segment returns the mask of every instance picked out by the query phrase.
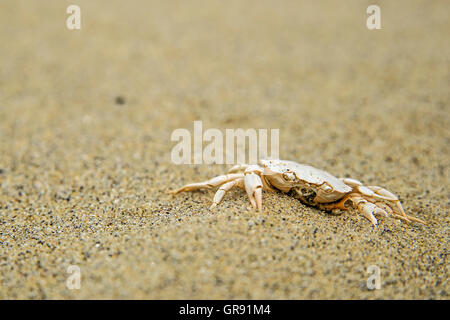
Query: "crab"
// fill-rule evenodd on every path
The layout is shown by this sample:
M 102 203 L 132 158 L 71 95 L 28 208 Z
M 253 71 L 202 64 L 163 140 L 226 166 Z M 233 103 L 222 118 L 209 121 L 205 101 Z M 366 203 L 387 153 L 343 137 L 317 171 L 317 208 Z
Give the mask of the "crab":
M 424 221 L 406 214 L 397 196 L 391 192 L 379 186 L 364 186 L 360 181 L 349 178 L 338 178 L 325 171 L 307 165 L 285 160 L 259 160 L 257 165 L 242 164 L 233 166 L 227 174 L 218 176 L 206 181 L 188 184 L 170 193 L 174 194 L 206 188 L 218 188 L 213 199 L 212 209 L 216 207 L 222 200 L 227 192 L 233 188 L 238 187 L 245 190 L 252 206 L 262 212 L 262 191 L 280 191 L 296 197 L 303 203 L 328 212 L 338 213 L 352 208 L 366 218 L 376 227 L 379 223 L 375 216 L 391 217 L 408 222 L 416 222 L 426 224 Z

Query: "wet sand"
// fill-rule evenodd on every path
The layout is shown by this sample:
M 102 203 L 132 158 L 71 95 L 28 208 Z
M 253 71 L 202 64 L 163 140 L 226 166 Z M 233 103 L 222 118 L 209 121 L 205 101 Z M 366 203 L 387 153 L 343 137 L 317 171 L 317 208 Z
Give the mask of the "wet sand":
M 70 31 L 65 26 L 67 1 L 29 1 L 3 0 L 0 6 L 0 62 L 0 299 L 344 299 L 448 299 L 449 185 L 449 6 L 447 1 L 377 1 L 381 8 L 382 30 L 368 31 L 365 19 L 368 2 L 350 1 L 343 6 L 334 1 L 301 2 L 245 1 L 129 1 L 77 1 L 81 8 L 82 30 Z M 176 165 L 171 162 L 171 133 L 177 128 L 193 129 L 193 120 L 202 120 L 205 128 L 280 128 L 280 157 L 313 165 L 337 176 L 353 177 L 369 185 L 380 185 L 398 194 L 407 213 L 427 221 L 429 225 L 407 224 L 383 217 L 375 230 L 368 221 L 354 212 L 334 216 L 304 205 L 282 193 L 264 193 L 264 213 L 254 212 L 242 190 L 231 191 L 215 211 L 208 210 L 214 193 L 210 190 L 172 196 L 165 193 L 186 183 L 200 181 L 226 172 L 226 165 Z M 75 265 L 81 269 L 81 289 L 67 289 L 68 267 Z M 380 267 L 381 290 L 369 290 L 366 284 L 371 264 Z

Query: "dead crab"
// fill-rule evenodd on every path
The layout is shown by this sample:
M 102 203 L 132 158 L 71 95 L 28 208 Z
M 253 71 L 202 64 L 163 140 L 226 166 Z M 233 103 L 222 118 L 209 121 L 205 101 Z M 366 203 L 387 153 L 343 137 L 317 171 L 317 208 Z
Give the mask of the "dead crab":
M 274 191 L 276 189 L 294 196 L 304 203 L 326 211 L 346 210 L 351 206 L 376 226 L 378 222 L 374 215 L 389 216 L 408 222 L 415 222 L 426 223 L 423 221 L 406 214 L 397 196 L 382 187 L 374 186 L 364 186 L 360 181 L 348 178 L 337 178 L 325 171 L 306 165 L 284 160 L 260 160 L 258 165 L 236 165 L 229 170 L 228 174 L 219 176 L 203 182 L 188 184 L 170 193 L 174 194 L 205 188 L 219 187 L 214 197 L 211 208 L 216 207 L 222 200 L 226 192 L 236 186 L 246 190 L 251 204 L 255 208 L 262 211 L 262 190 Z

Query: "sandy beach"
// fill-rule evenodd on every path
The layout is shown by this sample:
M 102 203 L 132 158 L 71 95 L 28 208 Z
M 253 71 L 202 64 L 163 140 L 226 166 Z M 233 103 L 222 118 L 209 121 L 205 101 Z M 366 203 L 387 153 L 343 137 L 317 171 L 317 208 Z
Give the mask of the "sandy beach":
M 449 299 L 449 177 L 450 133 L 449 98 L 450 76 L 449 2 L 445 1 L 375 1 L 380 7 L 382 30 L 367 30 L 367 1 L 280 1 L 118 1 L 76 1 L 81 9 L 81 30 L 66 29 L 68 1 L 2 0 L 0 6 L 0 197 L 0 299 Z M 226 172 L 227 165 L 175 165 L 171 159 L 171 133 L 178 128 L 193 130 L 194 120 L 202 120 L 204 128 L 280 129 L 280 157 L 324 169 L 336 176 L 356 178 L 366 184 L 383 186 L 398 195 L 407 213 L 428 222 L 427 226 L 381 217 L 377 229 L 354 210 L 335 216 L 305 205 L 283 193 L 264 193 L 264 211 L 260 213 L 252 209 L 245 193 L 234 189 L 214 211 L 208 210 L 215 191 L 207 190 L 170 196 L 167 192 L 187 183 L 201 181 Z M 369 266 L 380 268 L 381 289 L 368 290 Z M 80 268 L 80 289 L 67 287 L 70 266 Z

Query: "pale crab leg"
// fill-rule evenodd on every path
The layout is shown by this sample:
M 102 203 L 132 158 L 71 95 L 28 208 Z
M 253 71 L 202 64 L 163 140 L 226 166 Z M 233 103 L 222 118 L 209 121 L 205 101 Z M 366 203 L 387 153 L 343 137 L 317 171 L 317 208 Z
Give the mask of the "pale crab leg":
M 377 208 L 375 212 L 373 213 L 377 214 L 382 215 L 386 217 L 392 217 L 407 222 L 411 222 L 410 217 L 414 221 L 419 220 L 414 218 L 413 217 L 407 216 L 406 217 L 402 215 L 397 213 L 397 211 L 396 211 L 387 204 L 379 201 L 376 201 L 376 199 L 361 195 L 360 196 L 364 199 L 374 204 Z M 422 222 L 421 219 L 420 221 L 416 221 L 418 222 Z
M 211 209 L 215 208 L 222 200 L 225 194 L 234 187 L 238 186 L 243 188 L 244 186 L 244 178 L 239 178 L 223 184 L 222 184 L 215 194 L 213 201 L 213 203 L 210 208 Z
M 380 215 L 387 216 L 387 213 L 382 209 L 362 197 L 361 195 L 352 193 L 346 196 L 343 199 L 336 203 L 330 204 L 319 204 L 318 208 L 327 211 L 334 211 L 334 209 L 347 210 L 346 203 L 349 199 L 351 202 L 353 207 L 359 212 L 375 226 L 377 226 L 378 222 L 374 215 Z
M 408 215 L 403 215 L 399 213 L 397 205 L 393 209 L 391 206 L 372 197 L 363 196 L 365 200 L 366 200 L 373 203 L 384 211 L 385 216 L 389 217 L 393 217 L 404 221 L 407 222 L 415 221 L 416 222 L 424 223 L 427 224 L 425 222 L 421 220 Z
M 359 191 L 359 192 L 366 200 L 374 203 L 377 200 L 383 200 L 392 202 L 395 204 L 395 208 L 387 207 L 391 208 L 391 214 L 395 217 L 402 217 L 402 221 L 403 220 L 410 222 L 407 216 L 402 207 L 398 197 L 393 194 L 385 189 L 378 187 L 376 187 L 385 191 L 383 194 L 379 194 L 373 191 L 371 187 L 359 186 L 355 188 Z M 384 210 L 384 205 L 383 208 Z
M 222 175 L 215 177 L 209 180 L 197 183 L 192 183 L 184 186 L 176 190 L 170 192 L 170 193 L 175 194 L 182 192 L 188 191 L 192 191 L 204 188 L 212 188 L 217 187 L 225 183 L 244 177 L 244 173 L 235 173 L 237 174 L 232 174 Z
M 381 187 L 375 186 L 369 186 L 367 187 L 359 187 L 358 189 L 364 188 L 365 189 L 362 193 L 371 197 L 384 200 L 395 202 L 396 205 L 400 213 L 405 217 L 407 217 L 407 216 L 397 196 L 395 195 L 391 192 Z
M 384 203 L 379 201 L 373 203 L 375 204 L 375 205 L 383 209 L 388 217 L 392 215 L 396 215 L 393 211 L 391 207 Z
M 263 184 L 263 189 L 267 191 L 271 191 L 274 192 L 277 191 L 269 185 L 269 184 L 264 177 L 263 173 L 263 169 L 260 166 L 256 165 L 242 164 L 238 164 L 229 169 L 228 173 L 247 172 L 245 171 L 249 172 L 253 171 L 258 172 L 261 178 L 261 180 Z M 251 168 L 252 169 L 247 170 L 250 166 Z
M 245 176 L 244 181 L 245 189 L 248 195 L 251 205 L 255 208 L 262 212 L 262 195 L 263 183 L 260 176 L 256 173 L 260 173 L 260 168 L 256 166 L 249 166 L 245 171 Z
M 375 205 L 365 200 L 360 200 L 357 205 L 358 207 L 358 211 L 366 218 L 376 227 L 378 223 L 378 222 L 374 215 L 375 211 L 377 208 Z
M 376 227 L 378 223 L 377 219 L 375 218 L 374 214 L 381 214 L 385 215 L 386 213 L 384 211 L 357 194 L 349 194 L 343 198 L 343 199 L 336 203 L 328 204 L 319 204 L 318 208 L 322 210 L 335 212 L 335 209 L 346 210 L 348 209 L 345 204 L 349 199 L 351 202 L 353 207 L 367 219 Z
M 412 221 L 421 223 L 426 224 L 426 222 L 420 219 L 407 215 L 404 210 L 402 206 L 400 201 L 397 196 L 388 190 L 378 186 L 369 186 L 366 188 L 370 190 L 374 193 L 372 196 L 373 198 L 385 200 L 394 202 L 396 206 L 395 211 L 400 213 L 400 215 L 404 217 L 406 221 Z
M 229 169 L 228 173 L 244 172 L 250 165 L 246 164 L 238 164 Z
M 341 178 L 342 181 L 348 185 L 351 186 L 368 200 L 376 199 L 388 201 L 395 203 L 394 213 L 389 213 L 395 217 L 395 218 L 403 220 L 407 222 L 411 222 L 412 221 L 421 223 L 426 224 L 426 222 L 420 219 L 407 215 L 404 210 L 402 206 L 400 201 L 397 196 L 388 190 L 378 186 L 363 186 L 361 182 L 357 180 L 349 178 Z

